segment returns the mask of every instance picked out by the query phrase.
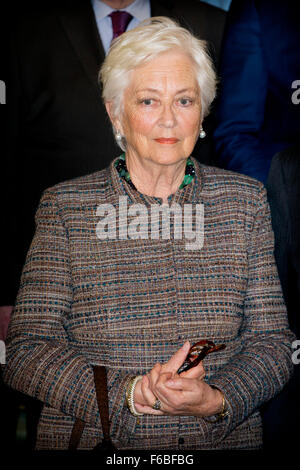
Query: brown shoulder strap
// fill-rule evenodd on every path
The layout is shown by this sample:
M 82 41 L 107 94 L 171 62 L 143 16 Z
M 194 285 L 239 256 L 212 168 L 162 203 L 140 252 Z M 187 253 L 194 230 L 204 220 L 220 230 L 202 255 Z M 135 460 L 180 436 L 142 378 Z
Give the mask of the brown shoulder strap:
M 99 410 L 103 433 L 103 437 L 105 441 L 110 441 L 110 434 L 109 413 L 108 398 L 107 379 L 107 375 L 106 370 L 104 366 L 94 366 L 93 369 L 95 386 L 96 390 L 96 396 Z M 80 439 L 82 435 L 85 423 L 80 419 L 76 419 L 73 427 L 70 439 L 69 446 L 69 450 L 76 450 L 78 446 Z
M 108 396 L 107 381 L 107 377 L 106 368 L 103 366 L 94 366 L 93 368 L 97 399 L 100 415 L 103 433 L 104 440 L 110 440 L 110 432 L 109 415 Z
M 67 448 L 71 451 L 76 450 L 79 444 L 80 439 L 82 435 L 85 424 L 81 419 L 76 419 L 74 424 L 73 427 L 69 443 L 69 448 Z

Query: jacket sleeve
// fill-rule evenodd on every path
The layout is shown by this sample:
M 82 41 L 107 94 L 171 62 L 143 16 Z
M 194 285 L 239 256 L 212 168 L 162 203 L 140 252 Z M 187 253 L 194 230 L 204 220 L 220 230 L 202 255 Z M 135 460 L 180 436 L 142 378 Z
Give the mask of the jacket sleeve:
M 267 177 L 268 164 L 264 150 L 260 143 L 259 134 L 264 119 L 268 80 L 266 65 L 263 55 L 261 44 L 261 36 L 260 26 L 253 0 L 242 2 L 238 1 L 232 4 L 224 40 L 220 72 L 220 94 L 217 105 L 216 114 L 216 127 L 214 135 L 215 146 L 218 159 L 218 166 L 245 174 L 265 182 Z
M 36 216 L 36 232 L 29 250 L 23 270 L 20 286 L 15 307 L 8 330 L 6 364 L 3 375 L 6 383 L 13 388 L 31 396 L 73 417 L 79 418 L 93 426 L 100 427 L 100 420 L 96 397 L 92 366 L 80 350 L 72 347 L 65 327 L 72 303 L 73 291 L 69 255 L 68 232 L 61 218 L 55 192 L 47 189 L 42 198 Z M 124 395 L 128 379 L 124 372 L 116 371 L 108 371 L 108 384 L 113 420 L 117 420 L 125 405 Z
M 287 315 L 273 253 L 274 249 L 274 238 L 271 226 L 270 212 L 265 188 L 261 185 L 259 198 L 255 205 L 255 214 L 248 240 L 248 283 L 244 301 L 244 317 L 240 333 L 242 340 L 242 350 L 237 354 L 208 381 L 224 392 L 229 410 L 229 417 L 215 426 L 215 433 L 221 440 L 225 437 L 247 417 L 255 411 L 264 403 L 280 392 L 291 376 L 293 371 L 292 356 L 292 343 L 295 338 L 288 325 Z

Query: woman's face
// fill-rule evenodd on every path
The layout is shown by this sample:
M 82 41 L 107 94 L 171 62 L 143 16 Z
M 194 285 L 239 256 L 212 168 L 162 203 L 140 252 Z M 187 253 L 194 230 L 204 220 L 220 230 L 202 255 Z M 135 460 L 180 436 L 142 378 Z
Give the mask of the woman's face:
M 132 74 L 130 85 L 124 92 L 123 111 L 121 118 L 113 119 L 114 127 L 125 136 L 127 143 L 126 153 L 128 157 L 134 157 L 146 159 L 159 164 L 170 164 L 178 162 L 190 156 L 198 137 L 201 121 L 201 111 L 200 90 L 196 78 L 194 65 L 189 57 L 180 51 L 162 53 L 150 62 L 135 69 Z

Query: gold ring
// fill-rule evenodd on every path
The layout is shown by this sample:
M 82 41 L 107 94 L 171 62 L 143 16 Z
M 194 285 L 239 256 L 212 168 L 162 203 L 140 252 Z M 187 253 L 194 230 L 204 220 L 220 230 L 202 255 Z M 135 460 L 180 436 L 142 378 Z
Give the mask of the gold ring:
M 153 406 L 151 407 L 155 410 L 160 410 L 161 408 L 161 403 L 159 399 L 156 399 L 156 400 Z

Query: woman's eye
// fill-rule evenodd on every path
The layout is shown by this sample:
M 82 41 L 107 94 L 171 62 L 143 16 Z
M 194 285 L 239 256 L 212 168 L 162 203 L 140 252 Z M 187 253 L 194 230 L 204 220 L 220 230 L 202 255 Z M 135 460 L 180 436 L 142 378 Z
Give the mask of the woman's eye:
M 146 99 L 142 100 L 142 102 L 144 105 L 149 106 L 152 104 L 153 104 L 153 99 Z
M 181 98 L 179 101 L 180 104 L 184 106 L 190 105 L 192 102 L 192 100 L 188 98 Z

